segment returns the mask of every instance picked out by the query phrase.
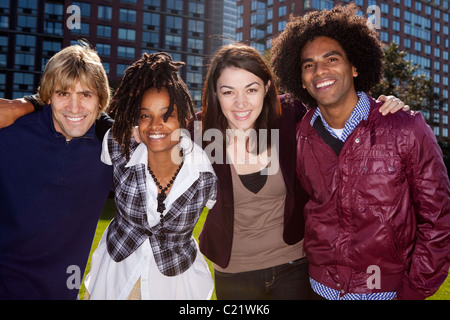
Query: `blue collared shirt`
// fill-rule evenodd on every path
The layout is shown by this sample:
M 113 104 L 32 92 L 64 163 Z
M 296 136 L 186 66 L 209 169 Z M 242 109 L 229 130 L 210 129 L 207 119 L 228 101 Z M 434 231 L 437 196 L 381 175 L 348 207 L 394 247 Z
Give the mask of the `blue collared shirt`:
M 359 98 L 358 102 L 349 118 L 346 123 L 342 133 L 341 137 L 338 136 L 325 120 L 319 108 L 317 108 L 310 122 L 311 126 L 313 126 L 315 120 L 320 116 L 322 120 L 324 126 L 333 136 L 342 141 L 345 142 L 346 139 L 353 131 L 362 120 L 367 120 L 369 115 L 370 109 L 370 101 L 367 95 L 363 92 L 356 92 Z

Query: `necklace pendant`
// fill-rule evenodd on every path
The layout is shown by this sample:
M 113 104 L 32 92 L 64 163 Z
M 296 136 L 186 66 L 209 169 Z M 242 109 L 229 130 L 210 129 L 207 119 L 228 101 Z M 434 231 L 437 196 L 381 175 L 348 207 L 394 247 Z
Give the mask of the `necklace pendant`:
M 164 192 L 163 190 L 162 192 L 157 195 L 157 201 L 159 202 L 163 202 L 166 198 L 167 196 Z
M 162 214 L 165 210 L 166 208 L 164 203 L 159 201 L 158 200 L 158 204 L 157 211 L 161 213 Z

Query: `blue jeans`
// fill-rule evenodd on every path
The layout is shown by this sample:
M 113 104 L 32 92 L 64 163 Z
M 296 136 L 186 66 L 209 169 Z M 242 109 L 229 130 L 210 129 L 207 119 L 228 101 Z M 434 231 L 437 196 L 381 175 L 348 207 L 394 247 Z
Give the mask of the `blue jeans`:
M 311 298 L 312 289 L 309 282 L 308 265 L 306 257 L 298 260 L 285 264 L 265 269 L 239 273 L 225 273 L 215 270 L 215 281 L 216 295 L 218 300 L 307 300 Z

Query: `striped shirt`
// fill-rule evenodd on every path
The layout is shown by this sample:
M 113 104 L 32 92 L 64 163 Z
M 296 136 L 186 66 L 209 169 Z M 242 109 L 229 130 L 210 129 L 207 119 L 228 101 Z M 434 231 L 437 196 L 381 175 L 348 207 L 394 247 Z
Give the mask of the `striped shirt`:
M 324 127 L 336 138 L 344 142 L 345 142 L 346 138 L 350 135 L 359 123 L 363 120 L 367 120 L 369 115 L 370 109 L 370 102 L 368 96 L 363 92 L 359 92 L 357 93 L 359 100 L 352 113 L 346 123 L 341 136 L 338 136 L 332 128 L 328 124 L 321 113 L 320 108 L 316 108 L 316 110 L 310 123 L 312 127 L 316 118 L 320 116 L 322 120 Z
M 328 125 L 319 108 L 317 108 L 310 122 L 311 126 L 313 126 L 315 120 L 320 117 L 324 126 L 331 135 L 344 142 L 348 136 L 349 136 L 362 120 L 367 120 L 370 112 L 370 102 L 368 96 L 363 92 L 356 92 L 359 98 L 358 102 L 346 123 L 341 135 L 336 134 L 335 130 Z M 366 294 L 348 293 L 342 296 L 340 295 L 340 291 L 330 288 L 310 278 L 310 282 L 313 290 L 319 295 L 329 300 L 391 300 L 397 296 L 397 292 L 382 292 Z

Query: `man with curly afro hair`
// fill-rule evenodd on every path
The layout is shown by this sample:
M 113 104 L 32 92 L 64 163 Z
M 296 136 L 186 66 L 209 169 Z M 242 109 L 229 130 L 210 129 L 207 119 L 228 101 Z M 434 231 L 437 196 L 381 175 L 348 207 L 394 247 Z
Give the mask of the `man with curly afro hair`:
M 281 88 L 292 97 L 302 101 L 311 108 L 297 126 L 297 175 L 310 198 L 304 210 L 306 225 L 304 245 L 309 264 L 310 283 L 318 298 L 333 299 L 425 299 L 437 291 L 447 276 L 450 264 L 450 185 L 441 150 L 432 131 L 419 112 L 399 112 L 385 117 L 379 112 L 380 104 L 367 93 L 382 77 L 382 47 L 375 31 L 367 26 L 367 20 L 357 15 L 357 7 L 352 4 L 292 18 L 278 38 L 273 42 L 272 61 L 275 75 L 279 78 Z

